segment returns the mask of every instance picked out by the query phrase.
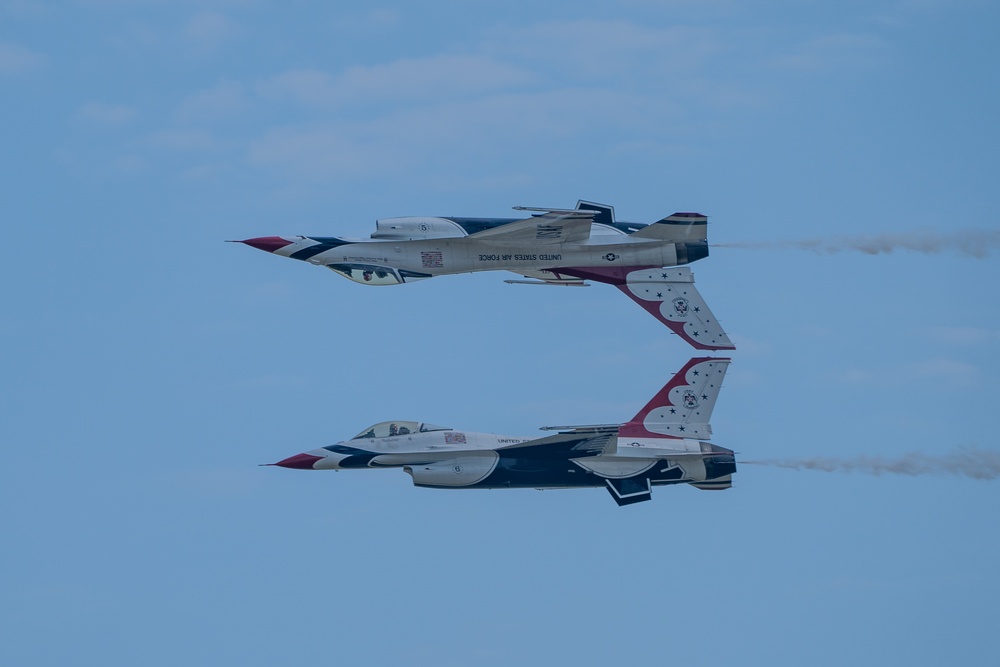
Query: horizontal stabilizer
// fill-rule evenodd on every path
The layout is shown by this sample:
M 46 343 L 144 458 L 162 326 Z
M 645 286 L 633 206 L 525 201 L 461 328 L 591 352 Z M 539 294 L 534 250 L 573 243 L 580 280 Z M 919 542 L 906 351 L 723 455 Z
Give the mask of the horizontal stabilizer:
M 605 480 L 609 491 L 612 497 L 619 506 L 623 506 L 649 500 L 651 499 L 651 486 L 649 478 L 636 478 L 617 479 L 609 478 Z
M 723 490 L 731 488 L 732 484 L 732 475 L 726 475 L 726 476 L 704 481 L 703 482 L 691 483 L 691 486 L 703 490 Z

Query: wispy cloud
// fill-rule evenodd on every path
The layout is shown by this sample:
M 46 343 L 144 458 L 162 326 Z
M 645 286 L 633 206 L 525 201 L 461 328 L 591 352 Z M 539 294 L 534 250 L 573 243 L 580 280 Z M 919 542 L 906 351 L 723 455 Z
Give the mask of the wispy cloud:
M 651 74 L 664 73 L 693 72 L 702 66 L 709 58 L 722 50 L 722 45 L 715 32 L 706 28 L 682 26 L 655 28 L 624 20 L 600 20 L 580 19 L 540 23 L 521 28 L 499 30 L 490 35 L 484 48 L 488 53 L 531 64 L 540 71 L 555 69 L 572 79 L 592 81 L 596 78 L 633 79 L 648 79 Z
M 926 330 L 929 336 L 934 340 L 951 345 L 976 345 L 1000 343 L 1000 330 L 974 327 L 933 327 Z
M 781 68 L 813 72 L 823 70 L 853 70 L 870 67 L 881 64 L 887 59 L 888 43 L 882 38 L 873 34 L 855 33 L 841 33 L 829 35 L 819 36 L 794 46 L 790 52 L 773 58 L 774 64 Z
M 37 52 L 12 42 L 0 41 L 0 75 L 6 75 L 11 76 L 25 73 L 42 65 L 45 61 L 45 56 Z
M 82 106 L 78 112 L 78 117 L 88 121 L 111 125 L 119 125 L 127 122 L 136 117 L 136 108 L 124 105 L 112 105 L 96 102 L 92 102 Z
M 915 377 L 940 381 L 959 382 L 963 383 L 978 380 L 980 376 L 980 368 L 972 364 L 944 358 L 937 358 L 913 364 L 912 372 Z
M 649 120 L 635 118 L 623 101 L 627 96 L 612 99 L 589 95 L 589 91 L 555 91 L 548 93 L 518 93 L 500 94 L 438 106 L 434 105 L 401 108 L 392 114 L 369 119 L 289 126 L 271 131 L 251 143 L 248 153 L 250 163 L 263 167 L 274 167 L 294 172 L 297 176 L 322 179 L 332 176 L 361 175 L 409 170 L 418 165 L 451 164 L 466 158 L 473 159 L 487 153 L 498 155 L 531 149 L 541 137 L 550 142 L 579 135 L 589 128 L 634 127 Z M 555 157 L 541 156 L 537 159 L 556 161 Z
M 145 143 L 153 147 L 177 151 L 209 151 L 218 148 L 218 142 L 212 134 L 204 130 L 182 129 L 173 129 L 154 132 L 145 139 Z
M 335 76 L 319 70 L 311 69 L 290 70 L 259 83 L 255 88 L 263 97 L 273 100 L 290 99 L 307 106 L 333 107 L 363 104 L 375 102 L 436 99 L 440 101 L 451 100 L 492 91 L 504 90 L 530 82 L 533 76 L 525 70 L 480 56 L 458 56 L 444 55 L 419 59 L 403 59 L 382 65 L 352 67 Z
M 193 16 L 184 27 L 183 34 L 186 40 L 202 53 L 215 50 L 238 34 L 239 28 L 231 19 L 221 13 L 210 11 L 204 11 Z
M 230 118 L 250 108 L 250 102 L 242 85 L 232 81 L 222 81 L 211 89 L 194 94 L 184 99 L 177 108 L 176 115 L 178 119 L 184 122 L 194 123 L 212 121 Z
M 839 375 L 839 380 L 845 383 L 855 385 L 895 386 L 917 382 L 951 386 L 961 385 L 974 386 L 983 381 L 983 373 L 981 367 L 957 360 L 941 357 L 937 358 L 915 361 L 896 368 L 850 368 L 842 370 Z
M 712 72 L 733 47 L 718 30 L 687 26 L 654 27 L 633 21 L 579 19 L 491 29 L 464 53 L 451 51 L 418 58 L 402 58 L 375 65 L 355 65 L 339 69 L 295 68 L 255 81 L 228 81 L 190 96 L 176 106 L 173 119 L 180 126 L 212 123 L 220 144 L 243 147 L 232 159 L 309 181 L 362 178 L 406 171 L 426 181 L 467 177 L 458 165 L 490 155 L 510 171 L 492 176 L 509 183 L 538 168 L 539 160 L 555 161 L 561 141 L 585 140 L 593 147 L 595 162 L 603 157 L 622 160 L 683 153 L 689 145 L 688 131 L 700 131 L 713 123 L 713 111 L 730 114 L 733 108 L 762 105 L 755 91 L 729 72 Z M 222 141 L 230 130 L 216 121 L 273 114 L 279 109 L 282 125 L 243 124 L 255 134 Z M 205 13 L 187 26 L 191 36 L 231 35 L 235 29 L 221 15 Z M 400 16 L 392 12 L 361 17 L 366 29 L 396 30 Z M 541 145 L 554 149 L 527 164 L 500 158 L 537 149 Z
M 683 135 L 684 129 L 704 125 L 711 110 L 756 104 L 737 82 L 706 79 L 702 68 L 726 48 L 716 31 L 689 27 L 654 28 L 628 21 L 571 20 L 493 29 L 467 53 L 401 59 L 377 65 L 351 67 L 338 71 L 313 68 L 289 70 L 247 86 L 256 103 L 288 106 L 285 125 L 259 134 L 250 143 L 246 158 L 257 167 L 282 170 L 306 179 L 345 178 L 419 168 L 422 179 L 455 171 L 455 165 L 490 154 L 495 158 L 579 138 L 617 158 L 668 154 L 681 150 L 669 138 Z M 556 161 L 555 155 L 543 155 L 529 166 L 537 169 L 538 160 Z M 515 171 L 530 167 L 513 162 Z

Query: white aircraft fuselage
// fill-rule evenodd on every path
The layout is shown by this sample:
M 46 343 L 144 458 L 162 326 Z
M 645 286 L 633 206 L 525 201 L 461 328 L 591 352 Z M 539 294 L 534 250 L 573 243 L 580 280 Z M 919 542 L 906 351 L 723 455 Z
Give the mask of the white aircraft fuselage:
M 687 483 L 702 489 L 729 489 L 736 465 L 733 451 L 699 439 L 711 435 L 709 420 L 729 359 L 693 358 L 633 419 L 624 424 L 549 428 L 560 432 L 552 436 L 534 438 L 463 431 L 412 421 L 382 422 L 371 427 L 351 439 L 286 458 L 273 465 L 288 468 L 331 470 L 374 468 L 404 468 L 416 486 L 436 488 L 555 488 L 606 487 L 620 506 L 650 499 L 652 486 Z
M 490 243 L 464 238 L 402 241 L 371 241 L 301 237 L 291 244 L 273 252 L 279 255 L 296 258 L 304 250 L 318 250 L 317 242 L 330 247 L 308 257 L 305 261 L 343 272 L 342 265 L 357 265 L 361 270 L 347 277 L 365 284 L 396 284 L 431 277 L 483 271 L 506 270 L 521 274 L 544 270 L 559 275 L 558 269 L 583 268 L 606 269 L 624 267 L 665 267 L 687 262 L 678 262 L 678 244 L 653 241 L 638 242 L 627 237 L 602 236 L 590 238 L 581 243 L 562 243 L 541 247 L 536 245 Z M 389 280 L 385 282 L 363 277 L 364 270 L 372 272 L 385 271 Z
M 507 282 L 552 285 L 585 285 L 587 280 L 613 284 L 695 348 L 710 350 L 735 348 L 696 289 L 692 272 L 684 265 L 708 256 L 707 217 L 697 213 L 676 213 L 650 225 L 614 222 L 613 208 L 581 201 L 575 210 L 551 210 L 523 219 L 420 217 L 379 219 L 371 240 L 313 236 L 261 237 L 241 241 L 256 248 L 330 269 L 358 283 L 369 285 L 395 285 L 445 275 L 498 270 L 513 271 L 528 279 Z

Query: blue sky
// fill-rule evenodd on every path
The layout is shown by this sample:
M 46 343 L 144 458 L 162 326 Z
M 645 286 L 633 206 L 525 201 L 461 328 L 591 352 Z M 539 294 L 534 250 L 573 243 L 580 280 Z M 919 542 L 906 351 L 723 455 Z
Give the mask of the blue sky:
M 994 453 L 1000 334 L 997 198 L 1000 53 L 995 38 L 1000 11 L 990 2 L 705 2 L 307 3 L 12 0 L 0 5 L 0 215 L 9 248 L 3 263 L 0 507 L 0 661 L 6 664 L 412 664 L 429 665 L 724 661 L 729 664 L 986 664 L 996 657 L 1000 591 L 1000 483 L 947 475 L 868 475 L 743 466 L 725 494 L 661 487 L 650 502 L 619 510 L 604 491 L 435 491 L 413 488 L 403 472 L 309 473 L 256 466 L 351 436 L 371 423 L 399 417 L 520 436 L 548 424 L 615 422 L 629 418 L 694 352 L 611 287 L 558 290 L 504 285 L 500 273 L 450 277 L 389 289 L 372 289 L 223 240 L 277 234 L 368 235 L 376 218 L 398 215 L 508 216 L 512 205 L 570 207 L 579 198 L 613 203 L 620 219 L 649 222 L 681 209 L 710 215 L 710 242 L 764 246 L 719 248 L 693 266 L 700 289 L 738 346 L 713 421 L 716 442 L 753 459 L 947 456 L 963 446 Z M 940 252 L 820 253 L 787 246 L 800 239 L 857 240 L 879 233 L 905 238 L 927 233 L 943 244 Z M 978 233 L 981 258 L 949 246 Z

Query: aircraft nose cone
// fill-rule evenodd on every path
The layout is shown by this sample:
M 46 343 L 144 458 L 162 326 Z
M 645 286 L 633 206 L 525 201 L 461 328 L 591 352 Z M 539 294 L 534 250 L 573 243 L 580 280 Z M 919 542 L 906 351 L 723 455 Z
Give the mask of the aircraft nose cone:
M 278 236 L 273 236 L 269 237 L 261 237 L 243 240 L 242 243 L 267 252 L 274 252 L 284 247 L 292 244 L 293 242 Z
M 323 459 L 323 457 L 302 453 L 287 458 L 272 465 L 281 467 L 297 469 L 313 469 L 315 463 Z

